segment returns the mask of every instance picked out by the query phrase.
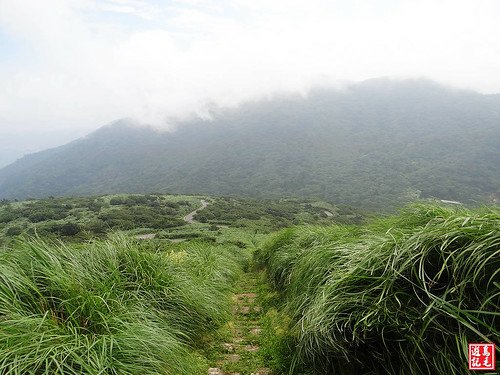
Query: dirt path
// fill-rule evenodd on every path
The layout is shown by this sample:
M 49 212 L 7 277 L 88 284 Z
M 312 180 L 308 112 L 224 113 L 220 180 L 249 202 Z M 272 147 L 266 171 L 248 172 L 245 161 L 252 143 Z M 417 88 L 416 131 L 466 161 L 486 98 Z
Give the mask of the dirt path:
M 191 212 L 182 218 L 182 219 L 188 223 L 194 223 L 194 217 L 198 211 L 199 211 L 207 207 L 208 206 L 208 202 L 207 201 L 202 199 L 201 202 L 202 206 Z
M 195 222 L 194 217 L 198 211 L 199 211 L 207 207 L 209 203 L 206 200 L 202 199 L 201 202 L 202 206 L 191 212 L 185 216 L 184 215 L 183 220 L 190 224 Z M 149 234 L 144 234 L 136 235 L 135 238 L 141 240 L 146 240 L 153 239 L 156 237 L 156 233 L 147 233 Z M 172 239 L 169 241 L 174 242 L 180 242 L 186 240 L 184 239 Z
M 208 369 L 208 375 L 271 375 L 270 370 L 263 367 L 262 360 L 258 353 L 259 347 L 259 338 L 261 331 L 259 324 L 259 320 L 261 313 L 261 307 L 258 302 L 257 297 L 258 284 L 256 276 L 251 273 L 247 273 L 242 276 L 237 286 L 237 293 L 233 295 L 232 320 L 228 326 L 230 333 L 225 342 L 219 343 L 218 357 L 214 364 L 214 366 Z
M 157 236 L 156 235 L 155 233 L 150 233 L 146 234 L 136 235 L 135 238 L 138 239 L 142 240 L 153 239 Z

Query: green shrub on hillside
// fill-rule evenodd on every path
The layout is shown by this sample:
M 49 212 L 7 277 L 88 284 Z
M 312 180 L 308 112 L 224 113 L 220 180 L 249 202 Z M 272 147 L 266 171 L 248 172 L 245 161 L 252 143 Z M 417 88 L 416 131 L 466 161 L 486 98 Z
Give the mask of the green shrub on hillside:
M 20 217 L 20 214 L 19 214 L 8 208 L 0 212 L 0 223 L 8 223 L 17 219 Z
M 500 212 L 496 210 L 479 210 L 451 209 L 422 205 L 408 208 L 399 216 L 382 219 L 364 227 L 303 227 L 288 229 L 279 233 L 258 251 L 257 260 L 266 268 L 268 277 L 281 299 L 280 310 L 291 318 L 294 342 L 295 352 L 290 364 L 292 369 L 306 365 L 319 373 L 360 374 L 467 374 L 467 342 L 498 342 L 500 311 Z
M 19 226 L 12 226 L 8 228 L 5 233 L 6 235 L 7 236 L 12 237 L 10 236 L 15 236 L 19 235 L 23 232 L 23 228 Z
M 353 224 L 362 222 L 363 218 L 360 214 L 351 209 L 346 208 L 342 210 L 342 214 L 338 214 L 336 206 L 325 202 L 315 202 L 321 205 L 313 205 L 314 201 L 305 199 L 285 199 L 273 200 L 269 199 L 233 198 L 217 197 L 207 207 L 196 214 L 195 219 L 203 223 L 228 225 L 235 226 L 244 226 L 253 221 L 257 229 L 261 230 L 272 231 L 277 230 L 294 225 L 308 223 L 322 224 L 343 223 Z M 328 206 L 336 214 L 330 213 L 331 217 L 327 216 L 325 212 L 328 208 L 322 208 L 321 204 Z
M 42 227 L 43 230 L 52 233 L 54 233 L 61 236 L 74 236 L 78 234 L 81 230 L 81 226 L 76 223 L 72 222 L 67 222 L 63 223 L 57 223 L 47 224 Z
M 38 241 L 20 242 L 11 248 L 0 251 L 0 373 L 6 374 L 201 374 L 206 372 L 204 361 L 192 351 L 191 346 L 195 345 L 201 336 L 224 323 L 230 315 L 230 302 L 228 294 L 231 283 L 240 269 L 234 248 L 193 244 L 176 252 L 167 247 L 153 248 L 120 237 L 114 240 L 83 245 L 52 245 Z

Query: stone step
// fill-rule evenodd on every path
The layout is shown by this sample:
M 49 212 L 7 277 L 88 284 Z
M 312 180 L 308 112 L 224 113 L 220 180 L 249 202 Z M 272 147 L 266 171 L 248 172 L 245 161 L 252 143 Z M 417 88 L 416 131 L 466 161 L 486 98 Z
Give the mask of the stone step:
M 239 354 L 229 354 L 225 356 L 226 361 L 232 363 L 240 361 L 241 357 Z
M 257 336 L 261 334 L 262 330 L 259 326 L 253 328 L 249 331 L 251 335 Z
M 224 375 L 224 373 L 221 369 L 217 368 L 209 368 L 208 371 L 208 375 Z
M 209 368 L 208 371 L 208 375 L 242 375 L 238 372 L 225 372 L 219 368 Z M 251 375 L 271 375 L 271 371 L 267 368 L 263 368 L 256 371 L 257 372 L 252 372 Z
M 266 368 L 261 368 L 256 372 L 252 372 L 251 375 L 272 375 L 272 373 L 270 369 Z

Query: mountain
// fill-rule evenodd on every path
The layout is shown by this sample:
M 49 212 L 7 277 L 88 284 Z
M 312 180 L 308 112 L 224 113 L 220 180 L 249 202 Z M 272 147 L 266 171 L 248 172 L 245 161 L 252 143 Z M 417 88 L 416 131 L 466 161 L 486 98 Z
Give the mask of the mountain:
M 0 170 L 0 198 L 42 197 L 52 195 L 81 195 L 120 192 L 163 192 L 275 197 L 288 196 L 316 197 L 369 209 L 391 208 L 417 197 L 430 197 L 467 202 L 495 200 L 500 196 L 500 96 L 453 89 L 425 80 L 396 81 L 377 79 L 356 84 L 340 90 L 325 88 L 313 89 L 306 97 L 289 95 L 244 104 L 237 108 L 213 110 L 211 120 L 195 120 L 177 124 L 176 131 L 168 132 L 138 125 L 129 120 L 120 120 L 66 145 L 26 156 Z

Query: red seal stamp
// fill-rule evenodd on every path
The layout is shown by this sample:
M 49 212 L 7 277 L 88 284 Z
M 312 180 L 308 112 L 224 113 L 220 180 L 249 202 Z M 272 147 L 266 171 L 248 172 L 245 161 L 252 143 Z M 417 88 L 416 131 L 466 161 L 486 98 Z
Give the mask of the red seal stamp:
M 468 366 L 469 370 L 496 370 L 496 348 L 494 343 L 468 343 Z

